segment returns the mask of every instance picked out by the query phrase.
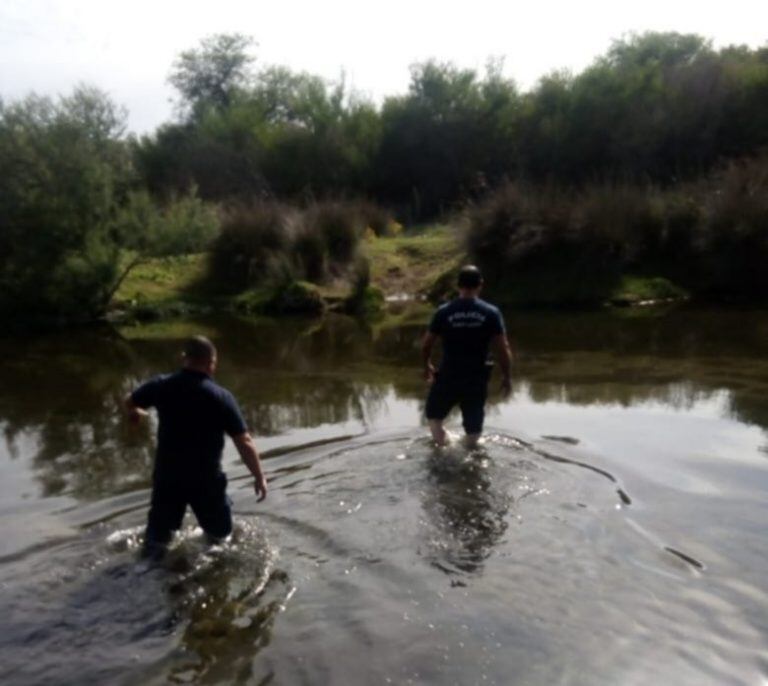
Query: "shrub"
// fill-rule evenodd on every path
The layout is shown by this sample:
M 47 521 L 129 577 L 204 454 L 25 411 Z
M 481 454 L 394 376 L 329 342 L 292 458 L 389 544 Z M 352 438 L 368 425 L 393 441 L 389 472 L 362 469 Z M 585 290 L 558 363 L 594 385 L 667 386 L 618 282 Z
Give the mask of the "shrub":
M 348 313 L 356 315 L 370 316 L 378 314 L 382 309 L 385 301 L 382 291 L 370 284 L 370 264 L 366 258 L 359 258 L 356 263 L 352 291 L 345 303 L 345 308 Z
M 256 204 L 231 208 L 225 215 L 220 233 L 211 248 L 210 274 L 218 283 L 227 285 L 228 289 L 236 292 L 256 286 L 302 280 L 320 283 L 345 272 L 356 260 L 359 243 L 366 225 L 360 204 L 348 202 L 330 202 L 314 204 L 302 211 L 274 202 L 262 202 Z
M 617 257 L 617 244 L 611 233 L 595 223 L 588 213 L 576 213 L 577 201 L 574 195 L 552 186 L 538 190 L 509 184 L 471 212 L 467 241 L 468 256 L 483 269 L 489 290 L 496 291 L 496 297 L 519 303 L 545 305 L 567 303 L 582 304 L 596 301 L 618 279 L 620 263 Z
M 397 234 L 402 227 L 394 221 L 390 213 L 379 205 L 367 201 L 359 202 L 358 209 L 360 216 L 362 225 L 367 229 L 369 228 L 375 236 L 380 237 L 388 236 Z
M 622 268 L 629 267 L 655 260 L 663 250 L 664 236 L 664 213 L 663 202 L 654 189 L 624 184 L 615 185 L 607 184 L 587 188 L 576 197 L 571 213 L 573 222 L 581 234 L 580 240 L 585 243 L 600 244 Z
M 314 284 L 301 281 L 291 281 L 277 288 L 274 294 L 266 305 L 266 311 L 275 314 L 320 314 L 325 308 L 324 302 L 317 288 Z
M 768 295 L 768 274 L 765 268 L 768 257 L 768 154 L 751 160 L 731 163 L 713 179 L 714 183 L 701 191 L 700 205 L 704 208 L 700 237 L 701 273 L 702 287 L 710 293 L 743 297 L 755 297 Z
M 220 233 L 212 244 L 210 256 L 210 274 L 214 281 L 229 291 L 238 292 L 263 282 L 283 276 L 286 271 L 290 271 L 290 253 L 293 243 L 293 225 L 296 220 L 293 211 L 276 202 L 261 202 L 250 205 L 232 207 L 224 214 Z
M 113 221 L 121 198 L 131 179 L 129 159 L 122 135 L 122 113 L 104 94 L 94 89 L 80 87 L 70 96 L 57 101 L 31 96 L 20 102 L 6 105 L 0 102 L 0 315 L 22 318 L 90 319 L 103 310 L 118 272 L 120 246 L 115 237 Z
M 304 220 L 299 222 L 298 227 L 292 249 L 295 263 L 297 264 L 299 272 L 307 280 L 311 282 L 320 282 L 325 279 L 328 269 L 328 257 L 325 238 L 315 226 L 308 224 Z
M 115 224 L 122 245 L 135 250 L 149 257 L 160 257 L 182 255 L 206 250 L 217 233 L 219 228 L 218 212 L 214 206 L 205 203 L 198 198 L 194 187 L 187 195 L 173 198 L 164 206 L 159 205 L 146 191 L 131 192 L 125 205 L 118 214 Z
M 307 230 L 318 233 L 322 238 L 330 265 L 337 266 L 344 266 L 349 264 L 355 256 L 365 225 L 356 205 L 337 202 L 327 202 L 314 205 L 307 210 L 305 221 Z
M 471 211 L 467 243 L 468 254 L 484 269 L 488 285 L 513 301 L 544 304 L 603 300 L 616 290 L 620 275 L 630 273 L 646 278 L 663 277 L 684 285 L 697 294 L 756 299 L 768 295 L 768 275 L 764 268 L 768 255 L 768 154 L 732 163 L 700 182 L 666 190 L 650 187 L 623 185 L 594 185 L 578 191 L 565 192 L 551 187 L 534 188 L 508 184 Z

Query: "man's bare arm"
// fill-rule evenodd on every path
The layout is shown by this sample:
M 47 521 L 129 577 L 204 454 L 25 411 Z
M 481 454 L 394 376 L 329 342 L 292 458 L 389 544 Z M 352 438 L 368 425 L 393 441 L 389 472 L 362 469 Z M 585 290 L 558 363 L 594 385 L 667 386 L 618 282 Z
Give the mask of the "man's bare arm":
M 492 344 L 494 355 L 499 364 L 502 375 L 501 391 L 506 398 L 511 391 L 511 365 L 512 355 L 510 346 L 507 337 L 503 333 L 495 336 L 492 340 Z
M 421 347 L 424 376 L 425 380 L 430 383 L 434 380 L 435 369 L 432 363 L 431 358 L 433 348 L 438 336 L 428 330 L 424 336 Z
M 130 422 L 134 424 L 138 424 L 142 418 L 148 416 L 148 412 L 134 403 L 130 395 L 128 395 L 124 401 L 124 407 Z
M 258 451 L 251 435 L 247 432 L 232 437 L 233 441 L 243 462 L 248 468 L 254 478 L 254 489 L 258 497 L 258 501 L 263 501 L 267 494 L 267 483 L 261 465 Z

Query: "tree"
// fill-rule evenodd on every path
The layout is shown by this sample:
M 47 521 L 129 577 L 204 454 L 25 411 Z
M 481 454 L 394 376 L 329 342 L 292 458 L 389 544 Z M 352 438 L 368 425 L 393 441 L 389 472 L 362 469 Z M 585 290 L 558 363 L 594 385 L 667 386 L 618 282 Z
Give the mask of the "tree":
M 69 316 L 76 312 L 86 319 L 98 311 L 116 273 L 120 253 L 112 235 L 112 221 L 120 198 L 124 197 L 131 179 L 130 160 L 123 140 L 124 114 L 101 90 L 80 86 L 73 94 L 57 101 L 32 95 L 20 102 L 0 106 L 0 313 L 19 315 Z
M 213 35 L 202 40 L 199 48 L 182 52 L 177 60 L 169 77 L 169 82 L 180 91 L 182 99 L 182 108 L 187 111 L 195 118 L 208 109 L 224 110 L 230 107 L 237 95 L 247 89 L 251 82 L 252 74 L 250 67 L 255 59 L 247 52 L 254 43 L 253 39 L 238 33 Z
M 81 86 L 70 96 L 54 100 L 33 95 L 13 104 L 0 104 L 0 318 L 89 320 L 103 313 L 122 276 L 143 257 L 202 249 L 217 228 L 218 218 L 194 196 L 178 198 L 162 209 L 143 192 L 135 191 L 136 179 L 128 143 L 123 136 L 125 113 L 98 89 Z
M 503 158 L 514 150 L 512 139 L 516 128 L 517 94 L 513 83 L 502 78 L 498 65 L 491 64 L 484 80 L 472 70 L 460 69 L 451 64 L 431 61 L 412 67 L 410 88 L 406 96 L 389 98 L 385 101 L 382 113 L 382 142 L 376 163 L 378 192 L 391 202 L 408 206 L 413 218 L 427 218 L 471 197 L 489 174 L 499 178 L 513 165 L 513 160 Z

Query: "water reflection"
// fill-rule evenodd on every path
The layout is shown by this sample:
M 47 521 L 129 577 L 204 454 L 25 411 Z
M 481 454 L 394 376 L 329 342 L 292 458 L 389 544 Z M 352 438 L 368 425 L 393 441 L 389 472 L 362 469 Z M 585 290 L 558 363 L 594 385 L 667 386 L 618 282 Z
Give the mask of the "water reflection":
M 6 683 L 76 683 L 80 684 L 127 683 L 126 675 L 131 674 L 131 683 L 231 683 L 248 670 L 252 660 L 271 640 L 272 625 L 292 592 L 287 574 L 275 567 L 275 551 L 262 530 L 247 519 L 238 519 L 232 542 L 212 548 L 206 545 L 200 531 L 187 527 L 162 564 L 151 565 L 138 560 L 140 527 L 115 530 L 104 538 L 105 527 L 95 527 L 77 538 L 27 557 L 24 575 L 4 573 L 1 588 L 13 587 L 13 598 L 4 598 L 0 646 Z
M 170 628 L 179 629 L 179 647 L 170 664 L 157 665 L 151 670 L 162 674 L 168 671 L 170 681 L 181 683 L 197 682 L 228 683 L 241 680 L 243 675 L 249 673 L 251 663 L 261 650 L 271 642 L 274 622 L 292 591 L 286 572 L 275 568 L 275 552 L 260 530 L 250 521 L 241 519 L 237 524 L 233 540 L 225 545 L 205 550 L 194 533 L 187 532 L 186 540 L 171 552 L 160 568 L 150 571 L 161 579 L 166 589 L 171 615 Z
M 388 423 L 417 425 L 425 392 L 418 369 L 418 344 L 428 312 L 421 310 L 369 326 L 335 314 L 318 321 L 221 318 L 153 325 L 116 331 L 107 327 L 32 338 L 0 340 L 0 423 L 5 438 L 3 452 L 11 459 L 30 459 L 43 496 L 68 495 L 87 500 L 147 486 L 152 458 L 152 429 L 137 432 L 125 426 L 119 407 L 124 394 L 144 378 L 176 367 L 180 340 L 196 330 L 214 337 L 221 350 L 220 381 L 238 396 L 251 428 L 260 436 L 278 436 L 311 427 L 346 427 L 345 432 L 387 427 Z M 517 391 L 535 403 L 558 402 L 573 405 L 614 405 L 624 407 L 652 403 L 682 411 L 707 400 L 738 421 L 768 427 L 768 313 L 679 310 L 664 316 L 629 317 L 598 313 L 508 315 L 510 333 L 518 355 L 515 371 Z M 407 408 L 395 423 L 393 413 L 400 407 Z
M 422 500 L 424 511 L 432 526 L 434 534 L 430 538 L 431 561 L 434 566 L 452 576 L 463 573 L 470 574 L 480 571 L 485 560 L 507 529 L 507 517 L 512 498 L 503 488 L 509 479 L 499 480 L 498 470 L 490 454 L 483 447 L 469 452 L 458 445 L 442 449 L 435 448 L 427 460 L 428 477 Z M 455 579 L 454 584 L 463 583 Z
M 149 432 L 128 432 L 120 413 L 122 399 L 137 377 L 133 371 L 138 366 L 135 351 L 112 330 L 106 329 L 20 341 L 0 341 L 0 353 L 4 361 L 0 369 L 0 419 L 10 455 L 20 456 L 18 444 L 25 434 L 32 436 L 36 447 L 32 460 L 40 479 L 42 496 L 57 495 L 65 491 L 86 498 L 129 490 L 145 482 L 151 456 L 148 450 Z

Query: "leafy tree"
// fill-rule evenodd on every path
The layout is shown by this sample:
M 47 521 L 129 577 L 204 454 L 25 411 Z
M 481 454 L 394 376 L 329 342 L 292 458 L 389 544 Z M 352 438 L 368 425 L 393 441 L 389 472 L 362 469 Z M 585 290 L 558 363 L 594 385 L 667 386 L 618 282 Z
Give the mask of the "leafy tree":
M 69 316 L 76 312 L 88 318 L 101 308 L 116 273 L 119 251 L 112 234 L 112 222 L 119 199 L 125 195 L 131 178 L 130 162 L 123 139 L 124 114 L 101 90 L 80 86 L 73 94 L 57 101 L 32 95 L 19 102 L 0 106 L 0 313 Z
M 412 67 L 410 90 L 406 96 L 389 98 L 385 101 L 382 113 L 382 140 L 376 164 L 378 173 L 377 186 L 382 196 L 393 202 L 409 205 L 414 217 L 429 217 L 468 197 L 490 171 L 495 176 L 501 176 L 512 163 L 511 159 L 500 161 L 499 153 L 508 153 L 515 148 L 512 139 L 516 126 L 517 95 L 513 84 L 503 79 L 498 68 L 491 66 L 484 82 L 471 70 L 461 70 L 452 65 L 432 61 Z
M 252 75 L 250 67 L 254 59 L 248 52 L 254 42 L 251 38 L 238 33 L 212 35 L 202 40 L 199 48 L 182 52 L 177 60 L 169 77 L 169 82 L 180 91 L 183 108 L 188 109 L 194 118 L 209 109 L 223 110 L 228 108 L 240 93 L 250 85 Z
M 485 74 L 434 61 L 413 65 L 408 93 L 387 98 L 381 109 L 347 91 L 343 79 L 335 84 L 316 76 L 273 65 L 252 73 L 248 38 L 236 34 L 210 37 L 197 49 L 183 53 L 172 76 L 191 115 L 182 122 L 165 126 L 136 146 L 138 166 L 151 193 L 166 199 L 196 184 L 203 199 L 270 197 L 300 199 L 362 195 L 396 206 L 404 219 L 425 219 L 478 198 L 508 179 L 575 185 L 653 181 L 666 185 L 701 175 L 725 159 L 750 154 L 768 144 L 768 51 L 735 46 L 716 52 L 708 41 L 694 34 L 646 33 L 624 36 L 582 73 L 556 72 L 543 77 L 532 91 L 522 95 L 502 73 L 501 62 L 490 62 Z
M 148 190 L 154 195 L 166 201 L 175 196 L 185 194 L 193 186 L 197 188 L 201 197 L 207 200 L 218 200 L 232 197 L 245 198 L 267 194 L 268 186 L 261 169 L 263 153 L 259 132 L 261 122 L 258 112 L 245 103 L 239 103 L 223 111 L 210 110 L 194 122 L 164 125 L 153 135 L 144 137 L 134 148 L 137 167 Z
M 265 153 L 263 170 L 273 192 L 279 196 L 363 194 L 368 191 L 372 160 L 379 141 L 379 118 L 375 106 L 347 91 L 344 82 L 330 83 L 313 75 L 292 72 L 285 68 L 269 68 L 258 76 L 254 99 L 266 119 L 260 133 Z

